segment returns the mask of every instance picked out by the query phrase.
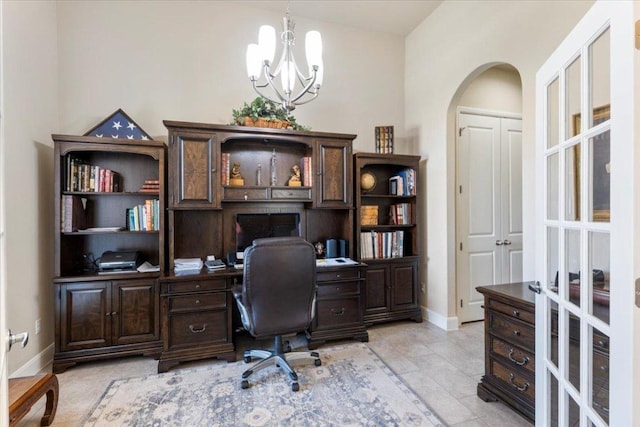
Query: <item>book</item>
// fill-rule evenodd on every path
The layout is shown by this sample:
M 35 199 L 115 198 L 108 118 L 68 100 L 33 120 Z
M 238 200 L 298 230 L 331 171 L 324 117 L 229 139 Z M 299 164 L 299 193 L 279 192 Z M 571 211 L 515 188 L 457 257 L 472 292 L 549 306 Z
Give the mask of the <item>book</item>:
M 63 232 L 72 232 L 77 231 L 86 227 L 87 221 L 86 207 L 87 199 L 84 199 L 76 195 L 63 195 L 61 202 L 61 224 Z

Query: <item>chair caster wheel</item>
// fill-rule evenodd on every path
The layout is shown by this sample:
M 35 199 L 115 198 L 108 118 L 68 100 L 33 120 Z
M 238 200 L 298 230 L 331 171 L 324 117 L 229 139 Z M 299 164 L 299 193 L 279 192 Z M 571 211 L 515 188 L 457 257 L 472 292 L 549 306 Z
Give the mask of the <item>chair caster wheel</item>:
M 247 389 L 249 386 L 249 384 L 247 380 L 242 380 L 241 383 L 241 389 Z
M 321 360 L 319 359 L 317 359 L 314 361 L 314 365 L 317 366 L 321 366 L 322 364 Z
M 246 363 L 250 363 L 252 360 L 251 356 L 244 356 L 244 362 Z
M 293 383 L 292 384 L 292 391 L 296 392 L 299 391 L 299 383 L 295 382 Z

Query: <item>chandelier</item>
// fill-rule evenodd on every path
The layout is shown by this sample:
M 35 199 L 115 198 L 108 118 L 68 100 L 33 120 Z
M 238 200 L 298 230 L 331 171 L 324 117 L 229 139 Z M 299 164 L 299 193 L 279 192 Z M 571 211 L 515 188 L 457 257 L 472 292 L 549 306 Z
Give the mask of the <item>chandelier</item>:
M 294 28 L 295 24 L 291 19 L 287 10 L 283 23 L 284 30 L 281 35 L 283 50 L 279 61 L 274 68 L 273 61 L 276 49 L 276 31 L 272 26 L 264 25 L 260 27 L 258 44 L 248 44 L 246 60 L 248 76 L 252 83 L 253 87 L 259 95 L 281 105 L 286 111 L 292 111 L 299 105 L 305 104 L 316 98 L 322 84 L 323 76 L 322 47 L 321 34 L 317 31 L 308 31 L 305 38 L 305 50 L 308 67 L 308 74 L 303 74 L 295 60 L 293 50 L 295 43 Z M 269 87 L 274 95 L 268 96 L 261 90 Z M 300 91 L 295 93 L 297 83 L 301 85 Z M 280 86 L 275 82 L 280 75 Z M 260 82 L 263 73 L 265 78 Z

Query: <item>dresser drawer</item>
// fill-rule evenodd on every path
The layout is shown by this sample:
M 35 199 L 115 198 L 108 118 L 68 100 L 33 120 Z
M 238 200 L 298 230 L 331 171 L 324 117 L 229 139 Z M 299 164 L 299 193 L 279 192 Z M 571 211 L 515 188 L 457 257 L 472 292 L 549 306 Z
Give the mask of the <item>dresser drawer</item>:
M 493 336 L 490 336 L 490 352 L 494 355 L 499 355 L 509 360 L 513 367 L 520 366 L 528 371 L 533 375 L 535 371 L 535 357 L 534 353 L 519 348 L 505 342 Z
M 494 299 L 490 299 L 487 303 L 487 308 L 492 309 L 499 312 L 504 314 L 510 317 L 516 318 L 531 324 L 535 324 L 535 313 L 530 311 L 524 310 L 520 308 L 498 301 Z
M 271 189 L 271 199 L 294 199 L 311 200 L 311 189 L 307 187 L 308 188 L 295 188 L 291 187 L 286 189 L 275 188 Z
M 317 300 L 316 315 L 314 323 L 318 329 L 323 329 L 350 324 L 359 323 L 361 319 L 359 303 L 359 297 L 346 298 L 323 300 Z
M 500 336 L 507 342 L 513 342 L 533 352 L 535 347 L 535 328 L 524 323 L 515 321 L 512 319 L 489 311 L 489 331 L 493 334 Z
M 319 284 L 317 292 L 317 297 L 338 296 L 349 294 L 359 293 L 360 287 L 360 281 L 346 281 L 344 282 L 337 282 L 331 283 Z
M 268 198 L 268 188 L 255 188 L 233 187 L 223 187 L 223 193 L 224 191 L 223 199 L 229 201 L 244 201 L 267 200 Z
M 317 282 L 331 281 L 335 281 L 352 279 L 356 279 L 360 278 L 360 269 L 342 269 L 338 271 L 322 271 L 320 267 L 317 270 Z
M 513 395 L 530 402 L 535 402 L 535 384 L 533 378 L 522 374 L 517 370 L 505 366 L 495 359 L 490 359 L 490 374 L 496 378 L 501 382 L 511 391 Z
M 190 313 L 170 314 L 169 319 L 168 343 L 169 349 L 174 349 L 177 347 L 193 347 L 199 345 L 221 343 L 225 343 L 231 338 L 227 336 L 226 311 L 214 311 Z
M 217 279 L 215 280 L 206 280 L 182 282 L 174 282 L 168 283 L 168 292 L 171 294 L 185 293 L 192 292 L 200 292 L 222 290 L 226 288 L 226 279 Z
M 227 296 L 225 292 L 217 292 L 217 293 L 189 295 L 174 297 L 169 297 L 169 312 L 184 311 L 202 310 L 220 308 L 225 308 Z

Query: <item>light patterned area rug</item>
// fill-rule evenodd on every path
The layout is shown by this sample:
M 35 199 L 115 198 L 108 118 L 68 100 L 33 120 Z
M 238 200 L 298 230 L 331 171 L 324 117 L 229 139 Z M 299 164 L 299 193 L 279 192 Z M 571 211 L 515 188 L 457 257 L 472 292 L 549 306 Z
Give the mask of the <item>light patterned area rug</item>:
M 445 426 L 444 422 L 363 343 L 351 343 L 337 346 L 319 348 L 323 366 L 317 367 L 306 361 L 294 366 L 299 376 L 300 390 L 293 393 L 287 376 L 274 366 L 252 374 L 249 389 L 240 389 L 240 375 L 249 366 L 242 361 L 195 368 L 177 369 L 168 373 L 117 380 L 112 382 L 91 414 L 85 421 L 85 426 L 321 426 Z

